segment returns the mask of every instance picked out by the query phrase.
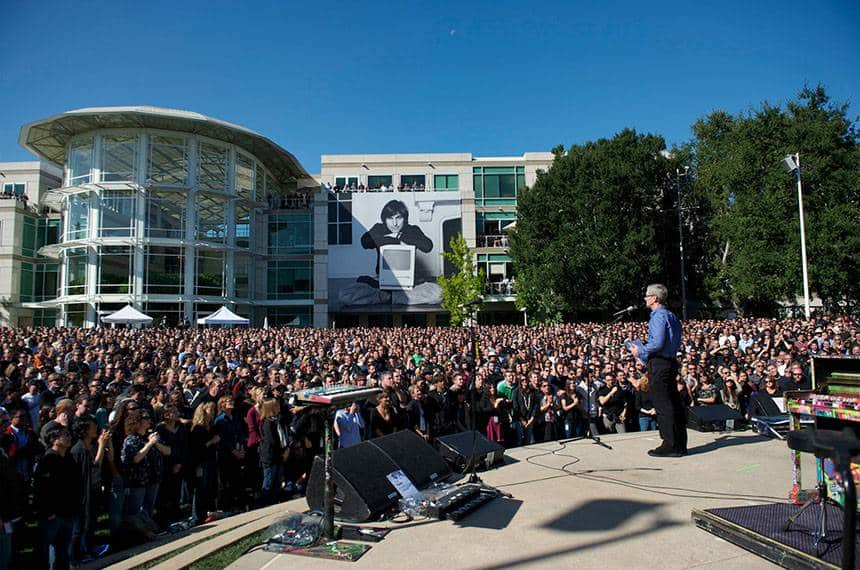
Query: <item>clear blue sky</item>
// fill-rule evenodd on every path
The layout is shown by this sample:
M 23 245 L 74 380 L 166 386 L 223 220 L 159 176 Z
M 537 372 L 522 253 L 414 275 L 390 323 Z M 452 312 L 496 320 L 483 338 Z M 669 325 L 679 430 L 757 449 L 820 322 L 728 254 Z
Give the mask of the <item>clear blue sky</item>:
M 479 157 L 537 151 L 609 136 L 626 127 L 662 134 L 670 144 L 688 140 L 693 120 L 719 108 L 735 114 L 767 100 L 777 104 L 795 96 L 805 83 L 823 83 L 836 101 L 852 101 L 851 116 L 860 115 L 860 1 L 611 2 L 607 0 L 546 2 L 474 1 L 379 2 L 365 1 L 288 2 L 152 1 L 76 1 L 0 0 L 0 162 L 31 158 L 17 143 L 20 125 L 77 107 L 144 104 L 192 110 L 255 129 L 294 153 L 310 172 L 318 172 L 320 154 L 402 152 L 471 152 Z

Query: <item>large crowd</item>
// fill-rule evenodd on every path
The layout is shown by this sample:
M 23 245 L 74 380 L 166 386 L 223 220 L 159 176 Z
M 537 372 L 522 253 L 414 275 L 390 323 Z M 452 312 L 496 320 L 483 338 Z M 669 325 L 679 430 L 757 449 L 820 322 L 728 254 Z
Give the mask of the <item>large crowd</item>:
M 233 329 L 0 329 L 0 569 L 14 565 L 28 544 L 35 549 L 31 565 L 58 568 L 153 538 L 179 521 L 191 524 L 302 494 L 314 456 L 322 451 L 325 422 L 332 421 L 340 447 L 401 430 L 413 430 L 431 442 L 437 436 L 473 429 L 508 447 L 581 435 L 656 429 L 656 420 L 644 368 L 625 348 L 625 341 L 648 336 L 645 322 L 612 323 L 579 323 L 548 326 L 482 326 L 471 328 Z M 857 317 L 818 317 L 812 320 L 735 319 L 684 322 L 677 387 L 687 407 L 723 403 L 747 416 L 752 395 L 780 396 L 784 391 L 810 387 L 809 358 L 816 355 L 860 355 Z M 339 409 L 333 418 L 296 400 L 296 391 L 341 383 L 382 387 L 380 396 Z

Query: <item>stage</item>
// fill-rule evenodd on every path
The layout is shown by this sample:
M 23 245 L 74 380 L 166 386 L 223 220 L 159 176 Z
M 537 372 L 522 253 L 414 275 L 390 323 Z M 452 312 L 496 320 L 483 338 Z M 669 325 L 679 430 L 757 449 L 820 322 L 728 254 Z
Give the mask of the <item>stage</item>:
M 609 450 L 588 441 L 542 444 L 510 450 L 505 465 L 482 474 L 485 482 L 512 494 L 514 499 L 497 499 L 458 522 L 422 520 L 401 524 L 377 524 L 394 529 L 355 563 L 253 551 L 230 565 L 233 570 L 304 568 L 434 568 L 439 569 L 509 567 L 643 568 L 774 568 L 769 562 L 697 528 L 691 520 L 691 510 L 785 502 L 792 482 L 789 453 L 784 441 L 764 438 L 752 432 L 702 433 L 689 431 L 690 455 L 680 458 L 651 458 L 645 452 L 659 444 L 656 432 L 612 435 L 602 439 L 614 449 Z M 284 504 L 285 510 L 304 511 L 307 507 L 303 499 Z M 803 470 L 814 473 L 812 461 Z

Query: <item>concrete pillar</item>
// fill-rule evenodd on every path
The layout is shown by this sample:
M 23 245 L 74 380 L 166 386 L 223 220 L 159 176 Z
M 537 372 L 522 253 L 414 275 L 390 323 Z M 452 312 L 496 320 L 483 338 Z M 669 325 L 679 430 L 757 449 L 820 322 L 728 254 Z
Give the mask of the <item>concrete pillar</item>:
M 184 268 L 183 316 L 192 326 L 196 325 L 193 302 L 196 270 L 196 259 L 195 255 L 196 229 L 197 218 L 196 213 L 196 199 L 197 177 L 198 151 L 197 140 L 191 137 L 188 148 L 188 186 L 189 190 L 186 199 L 185 227 Z

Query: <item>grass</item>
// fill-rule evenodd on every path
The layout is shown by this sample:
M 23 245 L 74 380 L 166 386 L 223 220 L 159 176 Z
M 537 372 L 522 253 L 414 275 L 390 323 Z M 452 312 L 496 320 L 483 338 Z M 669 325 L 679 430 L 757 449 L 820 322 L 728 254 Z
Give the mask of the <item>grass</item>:
M 191 565 L 188 570 L 220 570 L 227 567 L 238 559 L 249 550 L 263 543 L 269 538 L 268 533 L 269 529 L 263 529 L 240 540 L 225 548 L 221 549 L 198 562 Z

